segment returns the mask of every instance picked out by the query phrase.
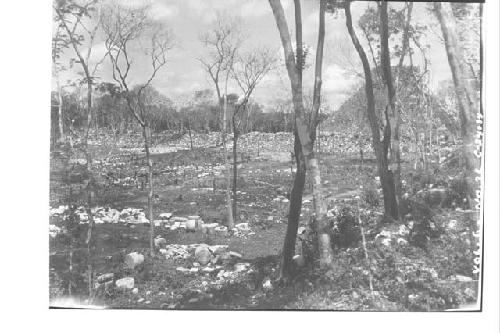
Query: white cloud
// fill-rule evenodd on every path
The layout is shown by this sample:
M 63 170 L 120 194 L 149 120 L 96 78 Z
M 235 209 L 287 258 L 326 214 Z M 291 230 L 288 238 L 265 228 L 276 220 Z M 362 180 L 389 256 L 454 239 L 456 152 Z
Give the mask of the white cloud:
M 151 10 L 152 15 L 154 19 L 159 20 L 167 19 L 172 17 L 178 14 L 179 13 L 179 9 L 177 6 L 173 5 L 168 5 L 160 3 L 155 2 L 152 7 Z
M 242 5 L 241 10 L 241 16 L 244 17 L 259 17 L 267 14 L 272 13 L 271 8 L 268 2 L 269 1 L 257 0 L 248 0 Z
M 103 42 L 93 46 L 91 52 L 90 61 L 93 62 L 100 61 L 105 55 L 107 51 L 106 47 L 104 42 Z
M 355 80 L 349 79 L 344 70 L 337 65 L 333 64 L 332 65 L 328 65 L 324 71 L 323 76 L 323 82 L 322 87 L 325 92 L 336 93 L 344 93 L 350 89 Z
M 120 0 L 118 3 L 122 6 L 132 8 L 138 8 L 152 3 L 151 2 L 150 0 Z

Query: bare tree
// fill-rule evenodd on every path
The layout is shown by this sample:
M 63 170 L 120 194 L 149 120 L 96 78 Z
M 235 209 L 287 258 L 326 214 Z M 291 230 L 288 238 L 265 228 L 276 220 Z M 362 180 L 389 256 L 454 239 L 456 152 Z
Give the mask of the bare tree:
M 256 87 L 269 71 L 272 70 L 275 64 L 275 59 L 272 51 L 262 48 L 249 51 L 242 55 L 238 56 L 231 69 L 231 75 L 237 83 L 243 94 L 235 107 L 231 121 L 233 133 L 233 185 L 232 212 L 235 220 L 237 216 L 237 144 L 239 136 L 241 119 L 240 113 L 245 113 L 251 96 Z
M 478 169 L 480 161 L 475 152 L 476 118 L 480 108 L 479 101 L 479 96 L 473 71 L 470 66 L 466 66 L 466 62 L 462 53 L 461 48 L 456 39 L 457 34 L 455 17 L 453 15 L 450 3 L 440 3 L 436 2 L 434 5 L 435 14 L 440 24 L 445 44 L 446 51 L 455 89 L 461 124 L 461 133 L 463 140 L 463 148 L 467 173 L 468 192 L 471 197 L 473 196 L 473 185 L 475 181 L 474 176 L 475 170 Z M 469 197 L 469 205 L 474 205 L 470 197 Z
M 58 101 L 58 121 L 59 139 L 64 141 L 65 136 L 63 122 L 63 95 L 62 88 L 60 82 L 60 72 L 65 68 L 60 64 L 59 60 L 64 48 L 67 47 L 65 39 L 61 37 L 62 33 L 62 29 L 60 24 L 58 24 L 55 31 L 52 41 L 52 65 L 53 75 L 56 80 L 57 93 Z M 55 16 L 56 22 L 59 20 L 59 16 Z
M 365 88 L 367 107 L 367 114 L 371 129 L 372 135 L 372 144 L 377 160 L 379 176 L 383 191 L 385 214 L 397 218 L 398 216 L 398 210 L 393 176 L 388 167 L 388 157 L 387 157 L 390 140 L 390 128 L 388 120 L 383 132 L 383 138 L 381 141 L 381 135 L 375 108 L 375 101 L 372 74 L 368 58 L 363 48 L 360 43 L 352 24 L 352 17 L 350 9 L 350 1 L 346 1 L 345 6 L 346 24 L 349 34 L 362 63 L 365 76 Z
M 231 18 L 221 13 L 217 13 L 215 25 L 211 30 L 201 36 L 201 41 L 209 53 L 205 58 L 198 58 L 202 66 L 209 76 L 215 86 L 220 110 L 222 123 L 222 138 L 224 161 L 226 173 L 226 186 L 227 228 L 232 229 L 234 225 L 234 221 L 232 209 L 230 187 L 231 179 L 229 163 L 227 155 L 227 145 L 226 141 L 227 131 L 227 89 L 231 71 L 236 58 L 237 52 L 241 44 L 241 37 L 238 24 L 234 18 Z
M 382 76 L 384 82 L 387 88 L 388 102 L 385 112 L 386 112 L 386 126 L 388 129 L 390 137 L 389 142 L 391 150 L 391 157 L 389 161 L 389 166 L 390 172 L 392 172 L 396 194 L 396 210 L 401 196 L 401 158 L 399 138 L 399 112 L 395 105 L 396 91 L 393 80 L 390 56 L 389 43 L 389 30 L 388 5 L 386 1 L 381 1 L 379 10 L 380 18 L 380 41 Z
M 326 206 L 324 200 L 319 167 L 314 150 L 314 140 L 315 136 L 306 120 L 303 99 L 301 72 L 298 68 L 303 64 L 302 51 L 302 37 L 300 0 L 295 0 L 297 59 L 295 57 L 286 19 L 283 8 L 279 0 L 269 0 L 279 32 L 284 52 L 285 62 L 291 86 L 295 117 L 295 130 L 298 137 L 295 142 L 300 144 L 301 151 L 296 150 L 298 155 L 302 154 L 311 173 L 311 178 L 313 185 L 313 196 L 315 215 L 315 227 L 318 239 L 318 247 L 320 255 L 320 266 L 325 267 L 331 264 L 333 258 L 326 216 Z M 282 274 L 287 276 L 291 260 L 285 257 L 290 255 L 290 251 L 293 247 L 291 240 L 295 241 L 296 231 L 302 198 L 303 185 L 301 189 L 298 183 L 300 192 L 291 191 L 296 197 L 291 196 L 290 213 L 296 208 L 291 205 L 299 205 L 297 221 L 289 221 L 285 241 L 283 266 L 288 265 L 288 267 L 282 268 Z M 321 85 L 321 73 L 322 51 L 324 39 L 324 21 L 326 1 L 320 0 L 318 46 L 316 62 L 315 85 L 315 93 L 319 96 Z M 313 121 L 313 128 L 317 124 Z M 313 116 L 316 112 L 313 107 Z M 295 230 L 295 235 L 290 234 Z M 294 188 L 296 183 L 294 179 Z M 300 178 L 297 183 L 301 182 Z
M 102 17 L 102 24 L 105 37 L 105 45 L 111 61 L 113 79 L 117 82 L 124 94 L 128 110 L 141 126 L 148 169 L 148 212 L 147 216 L 150 222 L 150 251 L 152 256 L 154 253 L 153 194 L 154 196 L 153 164 L 150 153 L 151 137 L 151 126 L 144 101 L 144 92 L 167 62 L 167 52 L 172 48 L 172 36 L 168 29 L 160 23 L 152 21 L 149 16 L 149 6 L 144 6 L 132 9 L 115 4 L 105 8 Z M 147 40 L 149 46 L 142 49 L 148 58 L 151 68 L 151 72 L 144 83 L 138 85 L 134 92 L 130 87 L 130 81 L 128 77 L 133 63 L 130 51 L 135 41 Z
M 95 194 L 95 180 L 92 173 L 92 156 L 88 146 L 88 141 L 89 133 L 92 122 L 92 91 L 96 73 L 104 58 L 94 64 L 93 68 L 91 67 L 90 60 L 95 37 L 99 27 L 99 22 L 95 20 L 92 16 L 97 10 L 97 0 L 93 0 L 82 3 L 74 0 L 62 0 L 54 2 L 54 7 L 56 15 L 56 21 L 63 32 L 59 37 L 63 39 L 65 44 L 72 48 L 77 58 L 75 62 L 79 63 L 83 70 L 83 78 L 81 82 L 87 84 L 87 120 L 83 143 L 83 149 L 86 159 L 86 167 L 88 178 L 87 183 L 85 187 L 87 200 L 87 211 L 89 222 L 86 241 L 89 259 L 89 293 L 92 297 L 92 267 L 90 262 L 91 256 L 92 241 L 93 230 L 95 226 L 92 211 L 92 199 Z M 87 41 L 86 45 L 82 45 L 85 40 Z

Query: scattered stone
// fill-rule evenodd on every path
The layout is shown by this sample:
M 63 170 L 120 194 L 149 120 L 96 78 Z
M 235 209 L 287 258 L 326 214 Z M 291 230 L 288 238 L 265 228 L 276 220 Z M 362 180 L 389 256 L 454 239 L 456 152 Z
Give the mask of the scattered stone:
M 209 263 L 212 257 L 211 253 L 208 247 L 208 246 L 203 244 L 203 245 L 198 246 L 195 251 L 195 260 L 202 265 L 205 265 Z
M 267 277 L 264 281 L 262 286 L 264 290 L 268 291 L 273 289 L 273 286 L 270 279 L 268 278 Z
M 114 273 L 105 273 L 107 274 L 103 274 L 97 277 L 97 282 L 100 283 L 104 283 L 114 279 Z
M 470 277 L 469 277 L 461 275 L 456 275 L 452 277 L 451 278 L 451 279 L 459 282 L 471 282 L 474 280 Z
M 304 227 L 299 227 L 297 233 L 299 235 L 305 234 L 306 230 L 306 228 Z
M 405 236 L 409 235 L 410 231 L 410 230 L 407 226 L 403 225 L 400 226 L 398 231 L 399 235 L 404 236 Z
M 242 255 L 238 253 L 233 251 L 229 251 L 228 253 L 231 257 L 235 257 L 239 259 L 243 258 L 242 257 Z
M 134 252 L 127 254 L 125 257 L 125 264 L 127 268 L 132 269 L 133 269 L 144 262 L 144 257 L 143 255 L 136 252 Z
M 134 287 L 134 278 L 132 277 L 127 277 L 117 280 L 115 284 L 116 284 L 117 289 L 126 290 L 133 289 Z
M 227 251 L 228 245 L 212 245 L 214 246 L 209 246 L 209 250 L 214 254 L 219 255 L 217 254 L 221 254 Z
M 475 293 L 471 288 L 467 288 L 464 290 L 464 294 L 468 297 L 471 298 L 475 298 Z
M 160 248 L 164 248 L 167 244 L 166 238 L 158 237 L 154 239 L 154 243 L 155 247 Z
M 177 267 L 176 270 L 182 272 L 187 272 L 190 270 L 184 267 Z
M 57 236 L 55 235 L 62 233 L 62 229 L 54 225 L 49 225 L 49 236 L 53 238 Z
M 207 266 L 201 269 L 203 272 L 207 272 L 209 273 L 214 271 L 216 269 L 213 267 Z
M 158 216 L 163 220 L 169 220 L 172 216 L 174 214 L 170 213 L 162 213 Z
M 247 223 L 238 223 L 240 224 L 236 224 L 235 227 L 240 230 L 245 231 L 249 231 L 250 229 L 249 224 Z
M 304 255 L 295 255 L 293 258 L 293 260 L 297 266 L 298 267 L 303 267 L 305 264 L 305 260 L 303 256 Z
M 234 266 L 234 268 L 235 272 L 239 272 L 247 270 L 250 265 L 249 263 L 236 263 Z
M 194 231 L 196 230 L 197 222 L 196 220 L 192 219 L 190 220 L 188 220 L 185 225 L 186 225 L 186 229 L 189 231 Z
M 132 291 L 133 294 L 138 294 L 138 289 L 136 286 Z
M 408 245 L 408 241 L 406 239 L 402 238 L 398 238 L 397 240 L 397 244 L 401 246 L 405 246 Z

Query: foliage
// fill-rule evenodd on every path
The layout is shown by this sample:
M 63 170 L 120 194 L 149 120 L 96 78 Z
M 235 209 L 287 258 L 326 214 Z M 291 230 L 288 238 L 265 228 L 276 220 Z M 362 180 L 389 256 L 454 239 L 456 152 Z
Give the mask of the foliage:
M 332 247 L 339 248 L 346 248 L 356 246 L 361 239 L 361 235 L 357 216 L 355 211 L 352 207 L 348 206 L 342 206 L 334 211 L 334 216 L 331 222 L 331 237 Z
M 446 200 L 444 203 L 444 206 L 449 207 L 459 207 L 466 208 L 468 205 L 468 199 L 469 195 L 468 190 L 469 186 L 468 185 L 467 178 L 464 174 L 460 174 L 449 181 Z
M 366 203 L 369 207 L 374 208 L 379 206 L 380 204 L 380 197 L 379 192 L 378 192 L 376 187 L 372 186 L 366 186 L 368 187 L 364 187 L 362 192 L 361 197 L 364 203 Z
M 67 294 L 71 288 L 73 293 L 85 294 L 84 288 L 87 277 L 87 261 L 85 240 L 87 232 L 87 224 L 80 224 L 80 216 L 76 213 L 77 208 L 76 205 L 71 205 L 67 213 L 61 217 L 61 226 L 62 232 L 57 234 L 51 242 L 51 248 L 58 248 L 63 247 L 70 250 L 52 257 L 50 264 L 51 268 L 54 268 L 54 280 L 59 282 L 63 289 L 63 293 Z

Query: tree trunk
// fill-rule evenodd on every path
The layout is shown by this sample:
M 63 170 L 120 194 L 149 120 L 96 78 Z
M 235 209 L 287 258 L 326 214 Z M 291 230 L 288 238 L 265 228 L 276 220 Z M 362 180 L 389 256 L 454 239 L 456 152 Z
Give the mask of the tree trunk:
M 60 83 L 59 77 L 57 77 L 57 82 L 58 104 L 58 120 L 59 134 L 59 138 L 64 141 L 65 137 L 64 135 L 63 116 L 63 102 L 62 89 Z
M 382 188 L 384 200 L 384 206 L 385 214 L 394 218 L 398 218 L 398 212 L 394 182 L 392 173 L 388 168 L 388 161 L 387 157 L 388 145 L 390 137 L 390 125 L 388 121 L 384 131 L 383 141 L 381 141 L 379 127 L 377 117 L 375 111 L 375 100 L 374 96 L 373 83 L 370 66 L 366 54 L 361 45 L 352 26 L 352 18 L 350 10 L 350 0 L 345 5 L 346 24 L 348 31 L 354 46 L 362 62 L 365 76 L 365 90 L 367 101 L 367 114 L 372 134 L 372 143 L 377 161 L 378 171 Z
M 382 70 L 384 74 L 383 78 L 387 87 L 388 99 L 388 122 L 386 126 L 389 126 L 390 130 L 390 136 L 391 158 L 389 162 L 389 168 L 393 173 L 393 178 L 397 202 L 399 202 L 402 194 L 401 175 L 401 157 L 399 137 L 399 127 L 400 119 L 399 111 L 396 107 L 395 103 L 396 93 L 393 81 L 392 74 L 391 64 L 390 60 L 388 23 L 388 5 L 386 1 L 382 1 L 380 11 L 380 29 L 381 51 L 381 60 Z
M 69 254 L 69 276 L 70 276 L 68 284 L 68 292 L 69 296 L 72 296 L 72 291 L 73 267 L 73 249 L 70 249 Z
M 230 191 L 231 187 L 231 179 L 230 166 L 227 155 L 227 111 L 227 92 L 224 96 L 223 107 L 223 114 L 222 135 L 223 147 L 224 159 L 224 163 L 226 171 L 226 201 L 227 217 L 227 221 L 226 225 L 230 231 L 234 226 L 234 222 L 232 210 L 231 197 Z M 227 91 L 227 79 L 226 81 L 226 93 Z
M 361 140 L 360 140 L 358 144 L 359 144 L 359 148 L 360 158 L 361 165 L 365 164 L 364 163 L 364 159 L 363 144 Z
M 311 138 L 316 135 L 310 131 L 308 124 L 305 119 L 304 108 L 302 96 L 301 73 L 297 65 L 301 65 L 302 59 L 299 57 L 296 63 L 292 47 L 291 40 L 283 8 L 279 0 L 269 0 L 278 28 L 284 51 L 286 66 L 291 85 L 293 103 L 295 114 L 295 123 L 297 132 L 301 146 L 307 165 L 308 171 L 310 169 L 313 189 L 313 198 L 315 214 L 315 230 L 317 234 L 320 257 L 320 266 L 325 267 L 331 264 L 333 257 L 328 230 L 329 225 L 326 219 L 326 206 L 324 200 L 319 167 L 318 162 L 314 153 L 314 143 Z M 320 36 L 324 25 L 324 18 L 325 5 L 324 0 L 321 0 L 320 11 Z M 321 74 L 316 71 L 315 88 L 320 88 L 315 91 L 319 94 L 321 83 Z M 301 18 L 300 12 L 296 14 L 296 29 L 301 26 L 300 22 Z M 316 69 L 321 68 L 321 64 L 316 63 Z M 296 0 L 296 10 L 300 0 Z M 301 32 L 296 34 L 301 36 Z
M 440 24 L 443 35 L 448 61 L 452 75 L 457 99 L 461 124 L 461 133 L 463 140 L 463 148 L 469 188 L 468 191 L 470 195 L 474 195 L 473 185 L 475 182 L 474 178 L 475 170 L 479 168 L 480 161 L 475 152 L 476 117 L 479 110 L 479 99 L 478 95 L 474 90 L 474 79 L 470 72 L 463 62 L 463 56 L 460 51 L 460 47 L 457 42 L 456 38 L 457 34 L 455 26 L 456 24 L 452 12 L 450 3 L 440 3 L 436 2 L 434 5 L 435 13 Z
M 190 141 L 190 149 L 192 152 L 193 148 L 193 142 L 191 130 L 191 124 L 189 116 L 188 118 L 188 130 Z
M 89 224 L 87 232 L 87 240 L 86 238 L 88 261 L 88 273 L 89 297 L 93 298 L 92 261 L 93 231 L 95 227 L 92 211 L 92 199 L 94 195 L 94 180 L 92 172 L 92 157 L 88 145 L 88 140 L 90 128 L 92 124 L 92 114 L 91 110 L 92 106 L 92 82 L 87 70 L 84 71 L 87 73 L 87 124 L 84 139 L 84 151 L 86 159 L 86 169 L 89 179 L 86 187 L 87 203 L 87 212 Z
M 233 148 L 232 152 L 233 158 L 233 196 L 232 207 L 233 219 L 237 221 L 237 178 L 238 174 L 237 165 L 237 148 L 238 132 L 236 128 L 235 119 L 234 114 L 232 118 L 233 134 Z
M 306 173 L 306 163 L 301 147 L 297 132 L 294 130 L 294 150 L 297 167 L 291 192 L 287 228 L 283 248 L 283 254 L 280 277 L 286 281 L 293 276 L 294 268 L 293 258 L 295 254 L 295 247 L 302 203 L 302 197 L 305 183 Z
M 151 256 L 154 256 L 154 234 L 153 211 L 153 197 L 154 193 L 153 180 L 153 163 L 150 154 L 150 146 L 149 142 L 151 135 L 151 131 L 149 125 L 142 126 L 142 131 L 146 156 L 146 159 L 148 167 L 148 204 L 147 209 L 148 207 L 147 213 L 148 211 L 147 217 L 150 223 L 150 252 Z

